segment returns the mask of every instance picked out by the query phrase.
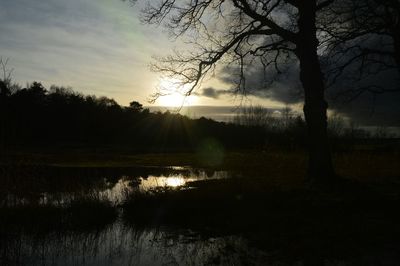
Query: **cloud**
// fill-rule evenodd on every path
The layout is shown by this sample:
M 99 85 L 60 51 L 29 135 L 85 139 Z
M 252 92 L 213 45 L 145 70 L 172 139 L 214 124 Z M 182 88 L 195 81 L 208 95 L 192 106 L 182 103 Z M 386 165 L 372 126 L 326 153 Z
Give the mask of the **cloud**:
M 198 96 L 203 96 L 215 99 L 220 99 L 218 98 L 222 95 L 232 95 L 234 92 L 230 90 L 220 90 L 210 87 L 206 87 L 208 88 L 204 88 L 200 93 L 197 93 Z
M 353 121 L 360 125 L 367 126 L 379 126 L 400 127 L 400 92 L 388 92 L 380 94 L 373 94 L 366 92 L 355 99 L 351 101 L 347 101 L 340 99 L 335 99 L 330 101 L 330 108 L 338 112 L 349 118 Z
M 366 58 L 360 57 L 356 60 L 352 60 L 360 51 L 353 49 L 342 48 L 346 53 L 339 51 L 336 56 L 333 55 L 322 57 L 322 64 L 326 73 L 333 73 L 331 71 L 341 65 L 351 62 L 339 77 L 327 91 L 327 97 L 330 103 L 331 108 L 341 113 L 350 118 L 355 122 L 364 125 L 372 126 L 376 125 L 381 126 L 389 126 L 400 127 L 400 73 L 395 63 L 394 56 L 370 55 Z M 356 42 L 363 49 L 372 49 L 377 50 L 385 54 L 393 50 L 392 41 L 385 36 L 371 35 L 368 39 Z M 327 75 L 328 80 L 332 80 L 332 75 Z M 351 43 L 348 45 L 355 45 Z
M 245 73 L 245 93 L 248 95 L 252 95 L 261 98 L 265 98 L 286 104 L 296 104 L 303 101 L 302 88 L 299 79 L 297 62 L 284 64 L 281 65 L 281 73 L 278 74 L 275 68 L 271 67 L 264 69 L 261 64 L 258 64 L 253 62 L 252 65 L 247 67 Z M 236 67 L 230 66 L 223 68 L 219 76 L 221 81 L 229 85 L 233 88 L 238 85 L 239 75 L 239 69 Z
M 122 1 L 95 0 L 76 0 L 72 1 L 58 0 L 43 0 L 39 1 L 23 0 L 0 0 L 0 56 L 10 59 L 9 66 L 15 69 L 13 73 L 13 79 L 23 85 L 34 80 L 40 81 L 47 86 L 53 84 L 71 86 L 84 93 L 100 91 L 104 95 L 116 98 L 122 104 L 128 103 L 134 97 L 143 102 L 152 91 L 154 77 L 148 72 L 147 65 L 151 59 L 152 54 L 159 49 L 159 44 L 165 41 L 153 30 L 148 29 L 146 32 L 140 24 L 135 9 Z M 157 35 L 159 42 L 152 42 L 153 35 Z M 162 47 L 169 47 L 165 42 Z
M 338 97 L 339 94 L 346 92 L 365 86 L 381 86 L 382 88 L 389 89 L 399 88 L 399 73 L 397 69 L 390 69 L 386 71 L 378 71 L 378 74 L 370 74 L 365 77 L 358 83 L 354 81 L 354 76 L 358 70 L 358 66 L 355 66 L 347 71 L 344 76 L 335 83 L 335 86 L 330 87 L 326 94 L 330 110 L 334 111 L 341 114 L 362 125 L 369 126 L 389 126 L 400 127 L 400 92 L 382 93 L 374 94 L 366 90 L 358 97 L 350 102 L 345 97 Z M 277 74 L 276 68 L 272 67 L 265 69 L 260 65 L 254 64 L 246 68 L 245 74 L 246 86 L 246 94 L 255 96 L 264 99 L 268 99 L 285 104 L 301 104 L 304 102 L 303 89 L 299 77 L 299 67 L 297 61 L 292 61 L 281 66 L 281 73 Z M 233 88 L 237 86 L 239 69 L 231 66 L 223 68 L 219 74 L 219 79 Z M 207 94 L 212 95 L 217 94 L 213 91 L 207 91 Z

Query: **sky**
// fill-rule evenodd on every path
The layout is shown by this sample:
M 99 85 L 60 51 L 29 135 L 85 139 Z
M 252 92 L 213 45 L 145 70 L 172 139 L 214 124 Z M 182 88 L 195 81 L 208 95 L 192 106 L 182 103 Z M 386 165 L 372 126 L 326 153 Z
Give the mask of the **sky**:
M 41 82 L 47 89 L 51 85 L 70 87 L 79 92 L 114 98 L 119 104 L 127 106 L 133 100 L 149 105 L 148 100 L 158 86 L 171 86 L 169 81 L 161 79 L 159 75 L 150 71 L 149 64 L 154 61 L 154 56 L 168 55 L 174 48 L 180 46 L 179 41 L 170 39 L 163 28 L 142 24 L 139 18 L 144 0 L 133 6 L 129 1 L 115 0 L 0 0 L 0 58 L 9 59 L 8 67 L 13 69 L 13 80 L 22 85 L 35 81 Z M 301 113 L 302 101 L 298 94 L 298 74 L 295 66 L 269 91 L 256 89 L 257 84 L 261 84 L 260 77 L 264 75 L 258 71 L 253 71 L 248 79 L 255 89 L 246 98 L 231 95 L 228 91 L 232 84 L 229 70 L 223 70 L 203 84 L 186 102 L 193 105 L 220 106 L 236 106 L 242 104 L 263 105 L 270 108 L 284 107 L 288 104 Z M 351 117 L 365 125 L 400 126 L 399 93 L 377 97 L 364 96 L 350 104 L 335 104 L 330 106 L 347 117 Z M 157 99 L 155 105 L 178 105 L 182 102 L 175 95 Z
M 41 82 L 46 88 L 52 85 L 71 87 L 75 90 L 87 94 L 103 95 L 113 98 L 122 105 L 128 105 L 130 101 L 135 100 L 148 105 L 147 101 L 160 85 L 164 85 L 169 82 L 161 80 L 159 75 L 150 71 L 149 64 L 154 61 L 154 56 L 164 56 L 177 45 L 176 41 L 170 39 L 165 31 L 160 27 L 144 25 L 140 22 L 139 14 L 144 5 L 139 2 L 136 6 L 126 1 L 116 0 L 43 0 L 39 1 L 25 0 L 0 0 L 0 56 L 4 59 L 9 59 L 8 67 L 13 69 L 13 80 L 22 85 L 35 81 Z M 211 97 L 204 97 L 192 96 L 187 102 L 198 105 L 233 105 L 238 102 L 236 98 L 222 100 Z M 159 105 L 178 104 L 173 96 L 158 99 L 155 104 Z
M 23 0 L 1 0 L 0 5 L 0 56 L 9 59 L 9 67 L 14 68 L 13 77 L 16 82 L 23 84 L 34 81 L 40 81 L 47 87 L 53 84 L 71 87 L 86 94 L 104 95 L 114 98 L 121 104 L 125 105 L 133 100 L 145 101 L 156 81 L 157 76 L 149 71 L 147 66 L 151 60 L 151 56 L 159 51 L 159 40 L 165 48 L 169 44 L 161 32 L 143 27 L 138 20 L 137 7 L 132 6 L 128 3 L 116 0 L 74 0 L 70 1 L 58 0 L 43 0 L 39 1 Z

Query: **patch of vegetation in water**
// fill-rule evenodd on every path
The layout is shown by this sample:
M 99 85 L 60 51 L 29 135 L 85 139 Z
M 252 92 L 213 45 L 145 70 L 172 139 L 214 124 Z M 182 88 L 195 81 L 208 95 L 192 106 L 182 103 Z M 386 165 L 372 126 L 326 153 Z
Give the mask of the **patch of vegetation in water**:
M 40 232 L 48 232 L 72 230 L 75 231 L 84 231 L 103 228 L 108 225 L 112 224 L 116 219 L 118 215 L 117 209 L 108 201 L 85 197 L 87 198 L 75 199 L 67 206 L 43 205 L 29 205 L 13 207 L 4 207 L 0 208 L 0 232 L 4 235 L 22 230 L 35 233 Z

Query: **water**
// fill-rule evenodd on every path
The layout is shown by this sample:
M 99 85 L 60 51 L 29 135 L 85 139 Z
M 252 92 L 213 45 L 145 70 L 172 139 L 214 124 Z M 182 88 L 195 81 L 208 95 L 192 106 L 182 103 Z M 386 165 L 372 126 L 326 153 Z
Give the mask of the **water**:
M 189 189 L 192 187 L 184 186 L 190 182 L 204 180 L 223 179 L 228 178 L 232 175 L 226 171 L 208 171 L 186 167 L 169 167 L 163 168 L 143 167 L 111 169 L 107 168 L 88 169 L 84 168 L 55 168 L 50 167 L 45 169 L 32 169 L 28 170 L 24 169 L 20 172 L 12 173 L 7 183 L 7 178 L 3 178 L 2 191 L 0 191 L 0 207 L 5 206 L 38 205 L 47 205 L 66 206 L 75 200 L 86 197 L 92 197 L 97 199 L 110 201 L 115 205 L 120 205 L 128 194 L 136 190 L 143 191 L 159 191 L 165 189 Z
M 213 236 L 204 237 L 198 232 L 187 229 L 162 226 L 137 226 L 133 223 L 125 221 L 122 212 L 121 205 L 129 194 L 133 192 L 156 193 L 163 190 L 193 189 L 189 184 L 196 181 L 212 180 L 230 178 L 231 174 L 225 171 L 207 171 L 185 167 L 109 169 L 51 168 L 21 169 L 1 177 L 2 189 L 1 207 L 6 211 L 2 215 L 13 214 L 13 210 L 17 210 L 17 224 L 6 222 L 6 219 L 0 219 L 0 224 L 5 223 L 0 231 L 0 265 L 208 265 L 237 265 L 246 261 L 255 264 L 266 254 L 248 246 L 247 240 L 239 236 L 231 235 L 217 237 Z M 117 209 L 115 218 L 105 219 L 103 223 L 86 226 L 83 220 L 71 226 L 54 226 L 43 222 L 55 215 L 56 222 L 64 220 L 65 216 L 58 217 L 59 213 L 53 214 L 51 206 L 62 212 L 75 201 L 83 198 L 90 198 L 96 200 L 110 202 L 112 207 Z M 24 208 L 33 209 L 33 212 L 26 213 Z
M 116 168 L 11 167 L 0 172 L 0 265 L 331 265 L 395 265 L 399 259 L 397 223 L 382 223 L 386 218 L 374 213 L 344 214 L 341 210 L 337 216 L 332 210 L 320 213 L 306 212 L 296 204 L 290 207 L 283 197 L 254 193 L 258 191 L 258 183 L 254 183 L 245 195 L 240 175 L 224 171 L 209 171 L 187 167 L 150 168 L 146 167 Z M 139 199 L 139 207 L 126 205 L 134 194 L 147 196 Z M 199 183 L 205 185 L 199 194 Z M 363 218 L 367 214 L 371 216 L 370 221 Z M 164 214 L 170 210 L 173 217 Z
M 147 229 L 125 226 L 119 221 L 100 231 L 80 233 L 68 232 L 61 234 L 57 232 L 40 236 L 23 234 L 7 243 L 9 253 L 3 252 L 3 258 L 0 254 L 0 265 L 125 265 L 238 265 L 247 262 L 253 265 L 260 265 L 261 259 L 266 258 L 266 254 L 250 247 L 245 239 L 235 236 L 202 238 L 191 232 L 180 233 L 163 228 L 153 228 Z
M 149 190 L 156 189 L 164 187 L 168 187 L 172 188 L 177 187 L 184 186 L 186 183 L 196 181 L 205 180 L 222 179 L 229 178 L 230 174 L 226 171 L 215 171 L 210 174 L 203 170 L 194 171 L 190 169 L 187 173 L 183 174 L 182 173 L 172 174 L 166 176 L 160 175 L 162 176 L 149 176 L 146 178 L 141 178 L 139 188 L 143 190 Z M 186 169 L 184 168 L 173 168 L 176 169 Z

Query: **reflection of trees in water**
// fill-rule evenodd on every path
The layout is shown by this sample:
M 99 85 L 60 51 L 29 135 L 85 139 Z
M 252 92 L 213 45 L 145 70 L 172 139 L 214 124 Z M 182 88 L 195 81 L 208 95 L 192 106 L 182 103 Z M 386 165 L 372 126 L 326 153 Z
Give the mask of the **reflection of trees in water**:
M 103 200 L 109 196 L 102 192 L 111 191 L 121 180 L 126 181 L 128 186 L 132 188 L 138 187 L 140 183 L 140 178 L 146 178 L 152 175 L 156 176 L 165 175 L 169 175 L 175 172 L 179 172 L 184 173 L 189 171 L 185 169 L 181 169 L 177 170 L 172 168 L 128 167 L 62 167 L 40 166 L 4 166 L 0 168 L 0 206 L 33 205 L 53 204 L 60 205 L 65 204 L 83 197 L 95 200 Z
M 247 263 L 256 264 L 261 262 L 265 255 L 249 248 L 245 240 L 238 237 L 212 238 L 202 238 L 193 234 L 189 235 L 179 234 L 179 232 L 156 229 L 137 229 L 116 223 L 103 231 L 94 231 L 89 233 L 59 232 L 43 235 L 30 235 L 20 234 L 17 238 L 0 240 L 0 264 L 5 265 L 9 264 L 14 265 L 46 265 L 50 264 L 63 265 L 203 265 L 216 264 L 230 265 Z
M 142 181 L 151 178 L 167 177 L 178 175 L 190 181 L 197 180 L 226 178 L 228 173 L 219 171 L 187 168 L 182 168 L 166 167 L 162 168 L 148 167 L 102 167 L 62 167 L 40 166 L 23 166 L 19 167 L 11 166 L 0 167 L 0 207 L 27 205 L 31 206 L 44 205 L 56 205 L 60 206 L 65 205 L 77 200 L 84 199 L 97 200 L 99 201 L 110 200 L 117 204 L 133 189 L 138 189 Z

